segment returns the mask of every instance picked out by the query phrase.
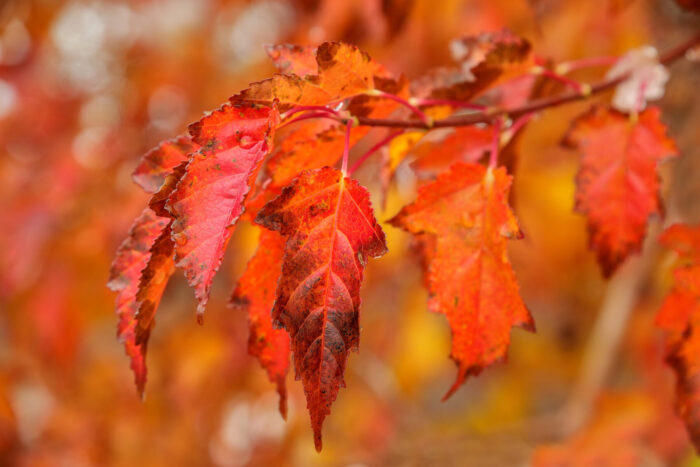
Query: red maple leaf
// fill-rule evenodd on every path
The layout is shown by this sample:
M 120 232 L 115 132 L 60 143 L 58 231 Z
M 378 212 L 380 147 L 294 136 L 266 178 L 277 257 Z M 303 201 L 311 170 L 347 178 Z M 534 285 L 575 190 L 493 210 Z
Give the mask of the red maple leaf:
M 658 108 L 649 108 L 635 118 L 603 107 L 594 107 L 591 111 L 578 119 L 565 139 L 579 148 L 582 154 L 581 166 L 577 177 L 576 210 L 587 216 L 591 248 L 596 252 L 597 258 L 605 276 L 609 277 L 629 254 L 640 251 L 648 219 L 653 214 L 661 214 L 662 206 L 659 194 L 658 163 L 665 158 L 677 154 L 675 143 L 666 136 L 666 127 L 659 121 L 660 113 Z
M 272 230 L 278 231 L 287 239 L 281 277 L 277 289 L 277 298 L 272 312 L 273 320 L 286 328 L 291 338 L 296 374 L 302 381 L 311 417 L 316 450 L 322 449 L 321 428 L 340 387 L 344 385 L 343 373 L 349 351 L 359 347 L 359 291 L 367 258 L 381 256 L 387 251 L 383 232 L 374 217 L 367 191 L 355 181 L 345 177 L 339 170 L 327 168 L 304 172 L 283 190 L 282 194 L 263 207 L 255 221 Z
M 431 234 L 435 236 L 435 243 L 421 241 L 422 247 L 430 249 L 425 256 L 429 263 L 428 273 L 429 309 L 446 315 L 453 334 L 451 357 L 459 368 L 457 379 L 444 398 L 448 398 L 470 375 L 476 375 L 485 367 L 505 358 L 509 344 L 511 327 L 518 326 L 534 331 L 534 323 L 519 294 L 515 275 L 507 258 L 506 239 L 522 237 L 516 220 L 507 203 L 511 179 L 503 168 L 489 169 L 477 164 L 458 162 L 432 182 L 420 188 L 415 202 L 405 207 L 389 222 L 393 225 L 418 235 Z
M 207 303 L 212 280 L 220 265 L 234 226 L 243 211 L 243 204 L 263 160 L 271 150 L 272 136 L 279 121 L 279 115 L 276 109 L 247 103 L 227 104 L 189 127 L 194 141 L 201 146 L 200 151 L 192 156 L 180 181 L 168 200 L 166 206 L 173 216 L 172 237 L 175 243 L 176 265 L 184 270 L 189 284 L 194 288 L 198 303 L 197 314 L 200 321 Z

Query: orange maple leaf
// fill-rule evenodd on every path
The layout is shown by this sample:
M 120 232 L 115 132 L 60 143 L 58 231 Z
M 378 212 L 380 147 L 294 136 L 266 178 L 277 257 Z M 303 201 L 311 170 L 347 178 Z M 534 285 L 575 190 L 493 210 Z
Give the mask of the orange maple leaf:
M 405 207 L 388 222 L 415 234 L 431 234 L 435 236 L 434 251 L 429 251 L 428 286 L 430 294 L 429 309 L 446 315 L 453 334 L 451 358 L 456 362 L 459 371 L 456 381 L 443 398 L 448 398 L 471 375 L 476 375 L 485 367 L 504 358 L 510 341 L 510 329 L 517 325 L 534 332 L 534 323 L 519 294 L 515 275 L 507 258 L 506 238 L 522 238 L 518 224 L 507 203 L 507 198 L 511 180 L 503 168 L 489 169 L 477 164 L 458 162 L 434 181 L 420 188 L 415 202 Z M 423 247 L 431 248 L 430 242 L 421 242 Z
M 605 276 L 609 277 L 630 253 L 640 251 L 648 219 L 652 214 L 662 214 L 662 205 L 659 195 L 658 163 L 665 158 L 677 154 L 675 143 L 666 136 L 666 127 L 659 121 L 660 113 L 658 108 L 650 107 L 636 118 L 602 107 L 594 107 L 591 111 L 578 119 L 566 137 L 567 142 L 578 146 L 582 154 L 581 166 L 577 176 L 576 210 L 587 216 L 590 235 L 589 245 L 594 251 Z
M 389 75 L 385 68 L 373 61 L 369 56 L 354 45 L 337 42 L 327 42 L 320 45 L 316 51 L 316 60 L 318 67 L 318 74 L 301 77 L 294 74 L 278 74 L 266 80 L 251 84 L 249 88 L 231 98 L 235 101 L 240 100 L 269 104 L 276 100 L 281 112 L 300 105 L 323 105 L 367 92 L 375 88 L 375 76 L 388 79 Z
M 667 361 L 675 371 L 677 379 L 676 392 L 676 408 L 685 423 L 696 450 L 700 453 L 700 227 L 691 227 L 680 224 L 675 224 L 667 229 L 659 240 L 678 254 L 681 265 L 674 270 L 674 283 L 673 288 L 664 301 L 657 317 L 657 325 L 668 332 L 666 347 Z
M 530 42 L 507 31 L 483 33 L 479 35 L 462 38 L 451 42 L 451 49 L 453 56 L 462 68 L 441 68 L 433 69 L 426 75 L 416 81 L 415 88 L 417 95 L 453 100 L 468 101 L 482 94 L 490 88 L 526 73 L 535 64 Z
M 279 411 L 285 419 L 287 411 L 285 379 L 288 370 L 290 349 L 289 336 L 284 330 L 274 328 L 271 313 L 275 300 L 277 283 L 282 271 L 281 267 L 284 251 L 284 238 L 276 232 L 261 228 L 258 248 L 238 282 L 230 302 L 234 307 L 247 313 L 250 327 L 248 346 L 248 353 L 257 358 L 262 366 L 266 369 L 269 379 L 276 384 L 280 398 Z

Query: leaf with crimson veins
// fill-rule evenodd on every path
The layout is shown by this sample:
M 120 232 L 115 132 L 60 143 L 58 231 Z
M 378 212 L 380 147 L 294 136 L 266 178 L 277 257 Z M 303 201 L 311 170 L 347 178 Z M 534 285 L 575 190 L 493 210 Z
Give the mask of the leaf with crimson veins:
M 631 253 L 640 251 L 648 220 L 652 214 L 662 215 L 662 204 L 659 195 L 658 163 L 665 158 L 678 155 L 675 143 L 666 136 L 666 127 L 659 121 L 660 109 L 653 107 L 649 108 L 635 118 L 603 107 L 595 107 L 576 121 L 566 137 L 566 142 L 577 146 L 582 155 L 580 168 L 577 177 L 576 210 L 587 216 L 590 248 L 594 250 L 605 277 L 609 277 L 625 259 Z
M 226 105 L 190 126 L 193 141 L 201 146 L 200 151 L 192 156 L 181 179 L 167 201 L 166 208 L 173 215 L 172 236 L 175 246 L 176 265 L 184 270 L 188 282 L 194 289 L 198 301 L 197 314 L 200 323 L 207 302 L 213 277 L 219 268 L 227 245 L 235 225 L 243 211 L 243 204 L 263 160 L 271 151 L 273 134 L 279 122 L 279 114 L 276 108 L 240 102 Z
M 263 207 L 256 218 L 256 222 L 286 237 L 285 253 L 272 316 L 275 323 L 281 324 L 290 334 L 297 378 L 301 378 L 305 392 L 313 430 L 316 449 L 320 451 L 322 446 L 321 431 L 323 422 L 344 381 L 343 376 L 348 353 L 359 346 L 359 291 L 367 258 L 381 256 L 387 251 L 384 235 L 374 216 L 367 191 L 354 180 L 347 178 L 338 170 L 326 167 L 320 169 L 302 172 L 280 195 Z
M 131 358 L 131 367 L 135 376 L 135 381 L 139 394 L 143 396 L 146 379 L 146 343 L 136 343 L 136 320 L 135 315 L 138 309 L 137 295 L 142 271 L 148 263 L 151 253 L 151 249 L 155 242 L 167 228 L 170 219 L 157 216 L 150 208 L 146 208 L 133 224 L 127 237 L 118 248 L 116 257 L 111 268 L 108 286 L 111 290 L 117 292 L 116 305 L 116 310 L 118 317 L 118 338 L 124 343 L 127 355 Z
M 284 239 L 279 233 L 265 229 L 261 229 L 259 244 L 254 255 L 248 263 L 244 272 L 239 280 L 231 300 L 232 307 L 247 313 L 250 331 L 248 345 L 248 353 L 257 358 L 261 365 L 267 372 L 269 380 L 276 384 L 280 398 L 279 409 L 282 416 L 286 419 L 287 407 L 287 399 L 285 381 L 289 365 L 290 344 L 287 332 L 273 327 L 271 313 L 275 300 L 277 283 L 282 271 L 281 265 L 284 253 Z
M 182 135 L 176 138 L 162 142 L 159 145 L 143 155 L 132 175 L 133 180 L 147 192 L 152 193 L 157 192 L 165 180 L 165 177 L 177 166 L 188 159 L 188 155 L 198 150 L 199 146 L 190 139 L 189 135 Z
M 700 227 L 692 227 L 680 224 L 675 224 L 668 228 L 660 238 L 660 242 L 677 253 L 680 264 L 673 272 L 674 278 L 673 288 L 664 301 L 656 321 L 658 326 L 668 332 L 666 347 L 667 361 L 676 374 L 676 409 L 683 419 L 696 450 L 700 453 Z
M 510 341 L 510 329 L 517 325 L 534 332 L 534 323 L 519 294 L 516 278 L 507 257 L 506 239 L 522 237 L 517 221 L 507 203 L 511 179 L 503 168 L 489 169 L 477 164 L 458 162 L 434 181 L 419 188 L 416 201 L 402 209 L 389 223 L 417 235 L 433 234 L 434 245 L 421 240 L 428 249 L 424 259 L 429 261 L 428 273 L 429 307 L 432 311 L 445 314 L 452 330 L 453 339 L 451 357 L 458 366 L 458 378 L 443 398 L 451 396 L 469 376 L 478 374 L 487 366 L 505 358 Z

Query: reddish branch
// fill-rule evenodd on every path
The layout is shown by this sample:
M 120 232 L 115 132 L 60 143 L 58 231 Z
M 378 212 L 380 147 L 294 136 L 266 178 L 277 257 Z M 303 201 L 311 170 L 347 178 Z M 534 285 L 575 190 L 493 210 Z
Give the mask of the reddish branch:
M 589 93 L 572 92 L 534 100 L 520 107 L 511 109 L 491 108 L 485 113 L 477 113 L 434 121 L 431 125 L 419 120 L 378 119 L 365 117 L 356 118 L 360 125 L 376 127 L 421 128 L 428 129 L 432 128 L 465 126 L 480 123 L 489 123 L 506 116 L 512 119 L 537 111 L 571 102 L 585 99 L 594 94 L 600 93 L 614 87 L 628 78 L 627 74 L 614 79 L 603 80 L 592 85 Z M 700 33 L 687 41 L 665 52 L 660 58 L 661 63 L 667 65 L 684 56 L 687 51 L 700 44 Z

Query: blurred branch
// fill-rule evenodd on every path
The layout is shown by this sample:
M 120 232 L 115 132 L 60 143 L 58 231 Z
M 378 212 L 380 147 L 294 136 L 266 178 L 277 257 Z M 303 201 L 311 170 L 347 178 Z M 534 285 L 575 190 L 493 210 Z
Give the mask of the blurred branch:
M 480 112 L 462 116 L 433 121 L 431 126 L 420 120 L 409 120 L 379 119 L 364 117 L 357 117 L 360 125 L 379 127 L 414 128 L 421 128 L 428 129 L 432 128 L 466 126 L 478 123 L 488 123 L 505 116 L 512 119 L 530 113 L 576 101 L 583 100 L 614 87 L 627 79 L 630 75 L 626 74 L 614 79 L 603 80 L 592 85 L 589 92 L 582 93 L 576 92 L 571 92 L 535 100 L 517 108 L 511 109 L 491 108 L 484 112 Z M 700 45 L 700 33 L 671 49 L 667 50 L 660 58 L 660 63 L 668 65 L 685 56 L 686 52 L 696 46 Z
M 639 291 L 650 274 L 658 246 L 658 228 L 651 227 L 640 257 L 629 259 L 618 271 L 609 282 L 584 352 L 578 378 L 568 402 L 558 411 L 538 417 L 525 424 L 529 434 L 533 439 L 540 440 L 565 439 L 580 429 L 589 419 L 597 399 L 605 386 L 617 358 L 620 345 L 623 339 L 629 318 L 636 304 Z

